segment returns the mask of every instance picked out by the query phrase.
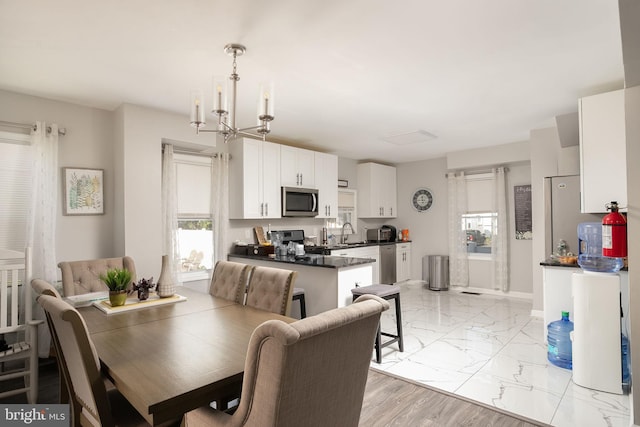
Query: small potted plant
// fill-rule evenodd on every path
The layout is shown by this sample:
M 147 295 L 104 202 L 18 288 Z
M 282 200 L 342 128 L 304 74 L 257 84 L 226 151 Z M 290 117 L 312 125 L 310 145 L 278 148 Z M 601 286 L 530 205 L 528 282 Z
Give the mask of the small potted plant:
M 132 273 L 125 269 L 113 268 L 115 269 L 110 269 L 104 274 L 100 274 L 100 279 L 106 284 L 109 289 L 109 297 L 111 306 L 121 306 L 125 304 L 128 293 L 128 289 L 132 281 Z
M 141 302 L 149 298 L 149 290 L 156 286 L 153 282 L 153 276 L 149 279 L 145 279 L 143 278 L 133 285 L 133 290 L 138 292 L 138 298 Z

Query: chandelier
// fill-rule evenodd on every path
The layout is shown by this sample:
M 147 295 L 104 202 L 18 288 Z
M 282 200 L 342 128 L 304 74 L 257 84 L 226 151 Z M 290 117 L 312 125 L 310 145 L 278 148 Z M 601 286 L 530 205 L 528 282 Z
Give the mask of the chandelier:
M 273 83 L 261 84 L 258 102 L 257 125 L 250 127 L 240 128 L 236 126 L 236 116 L 237 84 L 240 78 L 237 72 L 237 65 L 236 58 L 246 53 L 246 47 L 239 44 L 227 44 L 224 48 L 224 52 L 233 57 L 233 69 L 229 77 L 214 77 L 213 98 L 213 107 L 211 112 L 217 116 L 217 129 L 201 129 L 206 125 L 205 116 L 205 105 L 202 91 L 198 90 L 191 92 L 191 107 L 190 122 L 196 129 L 196 134 L 203 132 L 213 132 L 223 135 L 225 143 L 239 136 L 261 137 L 263 141 L 270 130 L 270 123 L 274 118 L 274 106 Z M 230 85 L 230 104 L 227 100 Z

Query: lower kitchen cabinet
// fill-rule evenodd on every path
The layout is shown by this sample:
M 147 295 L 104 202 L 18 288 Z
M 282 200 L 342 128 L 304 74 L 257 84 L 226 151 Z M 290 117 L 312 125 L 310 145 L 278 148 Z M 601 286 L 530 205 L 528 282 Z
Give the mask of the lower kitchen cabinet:
M 351 248 L 344 248 L 331 251 L 331 256 L 337 256 L 357 258 L 365 258 L 374 259 L 376 263 L 372 264 L 373 270 L 372 279 L 374 284 L 379 283 L 380 273 L 380 259 L 379 246 L 375 245 L 370 246 Z
M 399 282 L 411 279 L 411 243 L 407 242 L 402 243 L 398 243 L 396 246 L 396 282 Z

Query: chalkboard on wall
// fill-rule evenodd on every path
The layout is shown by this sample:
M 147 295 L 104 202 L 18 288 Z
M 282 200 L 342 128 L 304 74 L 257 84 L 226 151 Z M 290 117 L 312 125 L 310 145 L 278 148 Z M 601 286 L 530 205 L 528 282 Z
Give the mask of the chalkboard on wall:
M 532 240 L 532 216 L 531 193 L 531 185 L 519 185 L 514 187 L 514 197 L 515 219 L 515 238 L 519 240 Z

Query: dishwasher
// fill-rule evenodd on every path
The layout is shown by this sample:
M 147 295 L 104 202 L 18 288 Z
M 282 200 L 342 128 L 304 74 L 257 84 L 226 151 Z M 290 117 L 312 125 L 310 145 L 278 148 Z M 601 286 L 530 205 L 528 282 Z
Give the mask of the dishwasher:
M 380 284 L 393 284 L 396 280 L 396 244 L 384 244 L 379 246 L 380 250 Z

